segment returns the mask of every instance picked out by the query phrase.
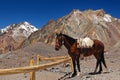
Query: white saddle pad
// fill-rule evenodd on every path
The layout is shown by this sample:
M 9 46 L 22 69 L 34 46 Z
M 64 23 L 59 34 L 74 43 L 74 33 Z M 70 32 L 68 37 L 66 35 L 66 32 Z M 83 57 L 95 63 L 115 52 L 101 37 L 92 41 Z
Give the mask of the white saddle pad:
M 93 46 L 94 42 L 93 40 L 88 37 L 84 37 L 86 38 L 81 38 L 77 40 L 78 45 L 79 43 L 78 47 L 83 48 L 89 48 Z

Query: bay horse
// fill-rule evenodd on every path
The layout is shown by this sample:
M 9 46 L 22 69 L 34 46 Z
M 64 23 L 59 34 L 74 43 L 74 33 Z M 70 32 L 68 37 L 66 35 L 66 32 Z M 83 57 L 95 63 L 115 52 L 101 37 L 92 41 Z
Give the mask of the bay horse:
M 106 63 L 104 57 L 104 44 L 100 41 L 96 39 L 92 40 L 94 41 L 93 47 L 92 45 L 92 48 L 84 49 L 86 53 L 83 54 L 82 50 L 83 52 L 83 49 L 81 48 L 77 48 L 77 39 L 75 39 L 67 35 L 60 33 L 61 34 L 56 33 L 55 47 L 55 51 L 56 49 L 58 51 L 61 47 L 63 45 L 67 48 L 68 52 L 68 54 L 69 54 L 71 58 L 73 63 L 73 67 L 74 71 L 71 77 L 73 77 L 77 75 L 76 65 L 77 63 L 77 67 L 80 74 L 80 67 L 79 60 L 81 59 L 79 59 L 82 53 L 84 56 L 84 57 L 91 56 L 89 55 L 94 55 L 96 59 L 97 60 L 96 65 L 94 72 L 95 73 L 97 72 L 98 73 L 101 73 L 102 69 L 102 62 L 106 69 L 107 69 Z M 99 67 L 99 71 L 98 72 L 97 71 L 98 65 Z

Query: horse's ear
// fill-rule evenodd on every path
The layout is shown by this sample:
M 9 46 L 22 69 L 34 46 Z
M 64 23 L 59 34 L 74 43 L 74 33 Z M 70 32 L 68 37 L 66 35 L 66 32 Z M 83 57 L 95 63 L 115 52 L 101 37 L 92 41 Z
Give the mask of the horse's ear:
M 61 35 L 62 35 L 61 31 L 60 34 Z
M 61 31 L 60 33 L 56 33 L 56 36 L 58 36 L 62 35 Z
M 60 35 L 62 35 L 62 32 L 60 32 Z

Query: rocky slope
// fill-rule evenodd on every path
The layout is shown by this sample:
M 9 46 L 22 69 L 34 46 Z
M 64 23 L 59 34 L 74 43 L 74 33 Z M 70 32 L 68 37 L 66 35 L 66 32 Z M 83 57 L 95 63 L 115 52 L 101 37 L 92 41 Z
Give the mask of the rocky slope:
M 54 44 L 55 37 L 55 33 L 58 32 L 58 33 L 61 32 L 70 36 L 77 39 L 81 37 L 89 36 L 90 37 L 93 39 L 98 39 L 102 41 L 105 45 L 106 48 L 108 48 L 116 44 L 120 39 L 120 20 L 117 19 L 113 17 L 109 14 L 106 14 L 104 10 L 100 9 L 102 10 L 95 10 L 97 11 L 90 10 L 86 10 L 82 12 L 79 10 L 74 10 L 67 15 L 60 18 L 56 20 L 52 20 L 47 23 L 43 28 L 35 32 L 30 36 L 29 37 L 23 44 L 23 46 L 25 46 L 29 44 L 33 44 L 39 42 L 43 42 L 51 44 Z
M 116 50 L 111 49 L 109 52 L 105 53 L 105 58 L 107 66 L 108 66 L 109 71 L 108 73 L 104 67 L 103 68 L 103 72 L 100 74 L 88 74 L 93 72 L 95 68 L 96 60 L 94 56 L 90 56 L 85 58 L 85 59 L 80 61 L 81 69 L 81 74 L 80 76 L 76 76 L 73 78 L 68 78 L 73 74 L 68 74 L 72 72 L 70 64 L 68 62 L 65 66 L 65 63 L 51 67 L 48 68 L 43 70 L 39 71 L 36 72 L 36 80 L 120 80 L 120 66 L 119 68 L 120 61 L 120 57 L 119 51 L 120 53 L 120 46 L 118 49 L 118 47 L 114 49 Z M 37 43 L 33 45 L 30 45 L 22 49 L 21 49 L 14 51 L 10 52 L 12 53 L 2 54 L 0 56 L 0 69 L 5 69 L 21 67 L 29 66 L 30 60 L 33 59 L 35 60 L 35 65 L 36 63 L 36 57 L 39 53 L 42 56 L 46 57 L 50 57 L 61 56 L 68 55 L 66 48 L 62 47 L 59 51 L 55 51 L 54 47 L 53 46 L 42 43 Z M 18 74 L 8 75 L 0 76 L 0 80 L 30 80 L 30 74 L 28 73 L 20 73 L 22 74 Z M 40 65 L 42 64 L 46 64 L 52 61 L 40 61 Z
M 26 38 L 28 38 L 28 36 L 31 36 L 29 35 L 38 29 L 36 28 L 29 23 L 25 21 L 25 22 L 20 23 L 18 24 L 14 24 L 10 25 L 5 28 L 0 30 L 0 44 L 1 42 L 0 47 L 0 54 L 3 53 L 5 53 L 9 51 L 17 49 Z

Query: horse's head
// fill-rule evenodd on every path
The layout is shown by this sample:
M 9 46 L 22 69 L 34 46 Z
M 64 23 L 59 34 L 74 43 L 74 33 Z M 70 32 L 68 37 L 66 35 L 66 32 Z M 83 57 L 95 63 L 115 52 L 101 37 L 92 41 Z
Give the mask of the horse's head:
M 59 51 L 58 50 L 60 49 L 64 42 L 63 34 L 61 32 L 60 34 L 56 33 L 56 37 L 55 44 L 55 50 Z

